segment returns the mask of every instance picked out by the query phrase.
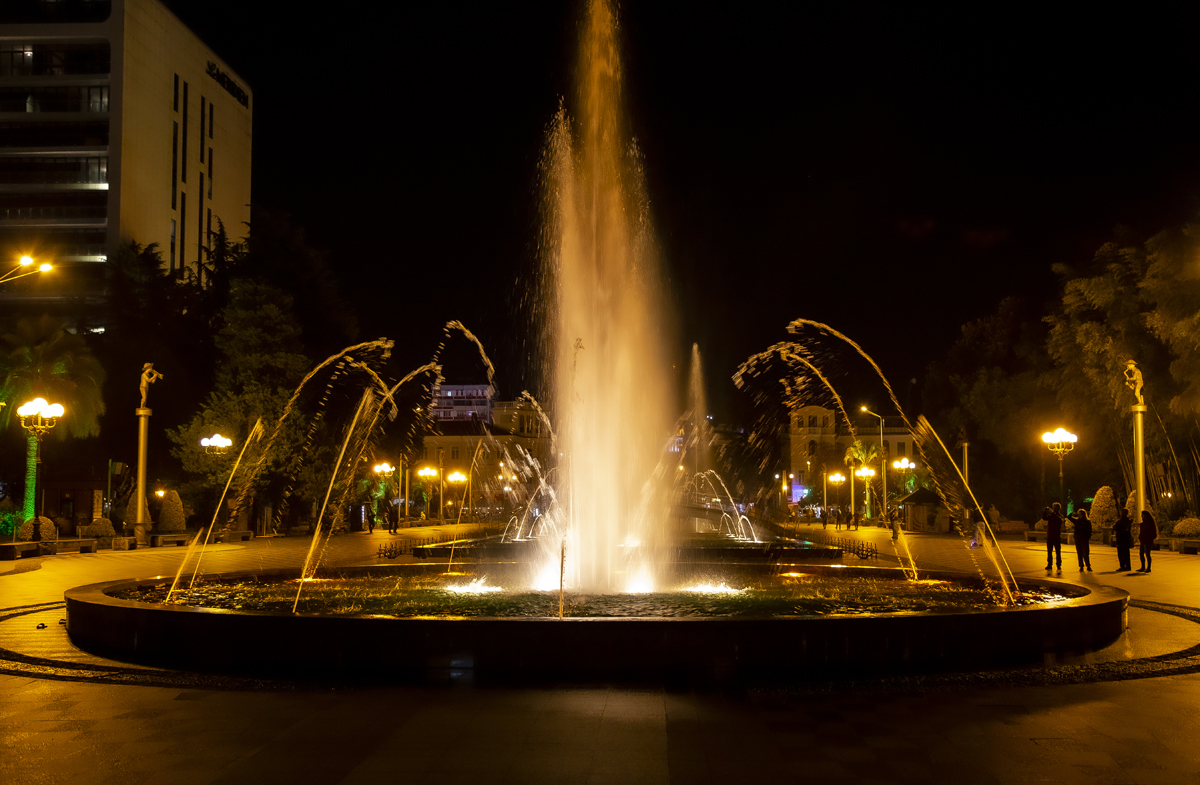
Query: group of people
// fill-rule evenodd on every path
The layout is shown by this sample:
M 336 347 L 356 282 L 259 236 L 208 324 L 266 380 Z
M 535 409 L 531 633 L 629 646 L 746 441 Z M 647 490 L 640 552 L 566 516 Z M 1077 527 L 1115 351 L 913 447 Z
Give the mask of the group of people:
M 1056 566 L 1058 574 L 1062 573 L 1062 529 L 1065 521 L 1059 502 L 1043 510 L 1042 519 L 1046 522 L 1047 562 L 1046 571 L 1051 572 Z M 1078 561 L 1079 571 L 1092 571 L 1090 556 L 1090 539 L 1093 533 L 1093 526 L 1086 509 L 1082 508 L 1069 517 L 1074 525 L 1074 539 Z M 1119 564 L 1116 572 L 1131 571 L 1131 550 L 1133 543 L 1133 522 L 1128 510 L 1122 507 L 1119 512 L 1119 520 L 1113 525 L 1113 529 Z M 1152 548 L 1159 531 L 1154 518 L 1150 511 L 1142 511 L 1138 534 L 1140 566 L 1138 572 L 1151 573 Z
M 822 508 L 820 515 L 820 520 L 823 528 L 827 528 L 831 517 L 835 526 L 835 530 L 839 530 L 844 526 L 847 531 L 852 529 L 857 530 L 861 523 L 862 515 L 860 511 L 856 511 L 851 513 L 846 510 Z

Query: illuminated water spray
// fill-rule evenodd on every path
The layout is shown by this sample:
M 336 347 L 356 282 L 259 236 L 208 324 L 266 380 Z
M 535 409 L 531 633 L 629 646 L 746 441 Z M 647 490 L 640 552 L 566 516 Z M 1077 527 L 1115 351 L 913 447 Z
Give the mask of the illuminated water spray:
M 641 489 L 659 461 L 664 436 L 670 432 L 672 401 L 663 333 L 666 318 L 640 165 L 622 108 L 622 70 L 614 11 L 607 0 L 591 0 L 582 36 L 576 75 L 576 116 L 560 111 L 550 133 L 545 180 L 551 241 L 546 254 L 547 277 L 555 282 L 554 343 L 558 365 L 554 372 L 555 404 L 560 424 L 561 486 L 569 512 L 568 582 L 580 588 L 602 591 L 622 588 L 620 548 L 639 521 L 663 521 L 665 511 L 638 510 L 643 500 Z

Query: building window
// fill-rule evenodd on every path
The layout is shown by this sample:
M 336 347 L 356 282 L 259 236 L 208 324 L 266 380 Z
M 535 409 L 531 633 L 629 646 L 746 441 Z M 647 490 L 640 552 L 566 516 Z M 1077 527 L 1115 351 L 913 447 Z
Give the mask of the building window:
M 211 140 L 213 137 L 213 105 L 210 101 L 208 108 L 208 135 Z M 211 149 L 210 151 L 210 157 L 211 155 Z
M 177 208 L 178 176 L 178 157 L 179 135 L 179 124 L 176 120 L 173 124 L 172 157 L 172 171 L 171 206 L 173 210 Z
M 200 146 L 200 161 L 203 165 L 205 161 L 205 146 L 203 142 L 205 134 L 206 110 L 207 101 L 205 97 L 201 95 L 200 114 L 200 137 L 201 141 Z
M 180 212 L 179 235 L 179 249 L 180 265 L 182 268 L 182 262 L 184 255 L 184 247 L 186 231 L 186 192 L 180 192 Z
M 175 219 L 171 219 L 170 224 L 169 260 L 169 270 L 173 272 L 176 267 L 176 231 L 177 223 Z
M 451 446 L 451 460 L 455 460 L 459 459 L 459 446 Z
M 827 428 L 829 424 L 829 417 L 825 414 L 821 419 L 821 428 Z
M 178 74 L 174 74 L 173 109 L 174 111 L 178 112 L 179 108 L 180 82 Z
M 808 418 L 808 427 L 813 428 L 817 427 L 817 417 L 814 415 L 810 415 Z
M 187 156 L 188 126 L 188 98 L 189 86 L 187 82 L 184 82 L 183 87 L 182 131 L 181 159 L 185 164 L 182 168 L 181 173 L 181 181 L 186 184 L 186 175 L 187 169 L 186 162 Z
M 198 223 L 197 230 L 197 275 L 200 275 L 204 258 L 205 243 L 204 230 L 204 210 L 202 209 L 203 203 L 204 181 L 204 174 L 200 173 L 200 194 L 201 204 L 197 209 L 197 219 Z
M 208 150 L 208 185 L 207 196 L 211 201 L 212 195 L 213 162 L 213 151 L 211 147 Z
M 816 455 L 817 449 L 817 442 L 814 440 L 810 440 L 808 444 L 808 450 L 807 455 L 811 457 Z

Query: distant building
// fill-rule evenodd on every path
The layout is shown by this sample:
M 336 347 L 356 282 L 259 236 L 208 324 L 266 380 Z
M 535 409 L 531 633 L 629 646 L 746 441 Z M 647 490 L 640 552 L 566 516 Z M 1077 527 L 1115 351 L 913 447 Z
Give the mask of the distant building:
M 441 385 L 432 403 L 432 412 L 434 419 L 439 421 L 458 420 L 476 420 L 487 423 L 492 422 L 492 409 L 495 389 L 486 383 L 481 385 Z
M 522 476 L 521 466 L 530 458 L 534 459 L 544 477 L 552 464 L 551 440 L 534 405 L 526 400 L 492 403 L 493 388 L 486 385 L 443 386 L 444 398 L 454 405 L 435 405 L 434 409 L 439 433 L 425 436 L 423 454 L 414 464 L 415 471 L 424 468 L 440 469 L 448 480 L 456 471 L 469 478 L 469 487 L 446 486 L 447 501 L 467 500 L 477 508 L 510 508 L 523 504 L 537 494 L 538 476 Z M 485 412 L 493 414 L 495 418 L 480 416 Z M 469 403 L 459 407 L 459 400 Z
M 806 406 L 793 411 L 791 417 L 787 454 L 788 473 L 792 475 L 788 501 L 798 504 L 808 492 L 809 503 L 819 502 L 822 489 L 823 473 L 848 472 L 843 456 L 854 440 L 839 411 L 818 406 Z M 881 451 L 891 472 L 891 462 L 906 457 L 912 460 L 917 458 L 912 436 L 901 417 L 885 417 Z M 867 415 L 854 418 L 854 428 L 857 439 L 865 444 L 880 444 L 880 423 L 878 418 Z M 889 482 L 893 491 L 900 486 Z
M 56 265 L 57 272 L 29 278 L 8 288 L 7 298 L 50 300 L 101 294 L 104 264 L 121 244 L 157 244 L 167 269 L 199 269 L 220 220 L 234 239 L 245 233 L 251 195 L 252 92 L 244 80 L 157 0 L 6 0 L 0 6 L 0 263 L 5 269 L 23 253 Z

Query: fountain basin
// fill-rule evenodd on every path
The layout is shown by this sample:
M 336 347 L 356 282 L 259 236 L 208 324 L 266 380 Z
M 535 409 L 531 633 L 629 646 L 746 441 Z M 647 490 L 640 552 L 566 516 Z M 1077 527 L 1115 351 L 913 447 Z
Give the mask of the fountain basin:
M 427 681 L 467 675 L 483 681 L 536 681 L 661 678 L 691 682 L 761 677 L 801 679 L 806 672 L 827 675 L 961 670 L 1045 662 L 1047 657 L 1097 649 L 1113 641 L 1126 627 L 1127 592 L 1107 587 L 1083 587 L 1055 580 L 1022 580 L 1022 588 L 1044 588 L 1075 596 L 1059 603 L 965 613 L 848 615 L 776 618 L 401 618 L 361 615 L 342 616 L 225 610 L 153 604 L 115 598 L 109 592 L 168 582 L 166 577 L 99 583 L 66 592 L 68 632 L 76 646 L 105 657 L 170 667 L 243 674 L 380 681 Z M 827 567 L 840 573 L 855 571 L 895 579 L 901 571 L 887 568 Z M 970 582 L 972 576 L 929 572 L 921 577 Z M 254 572 L 208 576 L 220 579 L 250 578 Z M 276 571 L 270 577 L 297 577 L 297 572 Z

